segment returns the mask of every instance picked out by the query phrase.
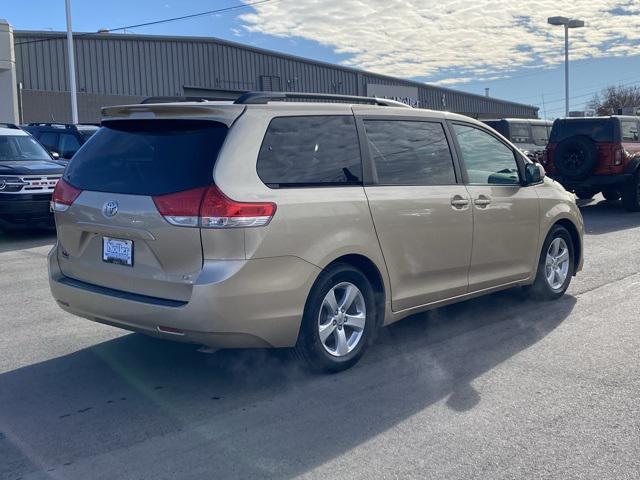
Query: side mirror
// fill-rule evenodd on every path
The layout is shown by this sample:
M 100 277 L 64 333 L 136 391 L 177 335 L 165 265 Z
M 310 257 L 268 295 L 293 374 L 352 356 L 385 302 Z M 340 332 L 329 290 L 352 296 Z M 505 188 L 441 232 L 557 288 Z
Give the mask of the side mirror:
M 525 163 L 525 180 L 527 185 L 537 184 L 542 182 L 546 175 L 544 168 L 541 164 L 537 163 Z
M 58 160 L 60 159 L 60 155 L 59 153 L 55 151 L 51 151 L 50 153 L 52 157 L 56 160 Z

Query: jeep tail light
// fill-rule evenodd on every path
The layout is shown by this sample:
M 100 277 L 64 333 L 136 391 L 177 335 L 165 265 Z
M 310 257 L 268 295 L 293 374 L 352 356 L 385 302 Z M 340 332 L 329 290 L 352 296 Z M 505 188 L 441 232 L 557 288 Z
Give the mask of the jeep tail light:
M 266 226 L 276 212 L 276 204 L 269 202 L 240 202 L 230 199 L 219 190 L 216 185 L 165 195 L 153 197 L 154 202 L 159 212 L 170 224 L 178 226 L 212 228 L 228 228 Z
M 51 210 L 54 212 L 65 212 L 73 203 L 80 194 L 81 190 L 75 188 L 63 179 L 60 179 L 57 183 L 53 192 L 50 204 Z
M 624 148 L 616 148 L 614 152 L 614 156 L 613 165 L 618 166 L 623 164 L 625 157 L 625 152 Z

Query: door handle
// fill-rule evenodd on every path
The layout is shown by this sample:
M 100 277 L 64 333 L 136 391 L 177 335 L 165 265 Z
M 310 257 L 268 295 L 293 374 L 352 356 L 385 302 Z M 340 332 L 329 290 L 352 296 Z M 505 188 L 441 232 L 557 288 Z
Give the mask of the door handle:
M 454 208 L 461 209 L 469 205 L 469 199 L 463 197 L 459 195 L 456 195 L 451 198 L 451 204 Z
M 487 195 L 480 195 L 474 200 L 474 205 L 475 203 L 476 207 L 483 208 L 487 206 L 491 203 L 491 198 Z

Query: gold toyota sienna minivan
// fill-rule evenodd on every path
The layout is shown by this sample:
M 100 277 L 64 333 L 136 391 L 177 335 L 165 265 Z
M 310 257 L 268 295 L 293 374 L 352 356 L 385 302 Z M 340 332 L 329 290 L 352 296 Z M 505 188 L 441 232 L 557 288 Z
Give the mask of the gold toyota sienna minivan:
M 102 127 L 73 157 L 51 200 L 57 226 L 57 242 L 49 256 L 50 287 L 55 300 L 65 311 L 98 322 L 167 339 L 196 343 L 214 348 L 291 347 L 316 370 L 338 371 L 357 363 L 378 329 L 414 313 L 507 288 L 522 286 L 536 299 L 547 300 L 562 296 L 582 263 L 583 222 L 573 197 L 497 132 L 470 118 L 450 113 L 410 108 L 390 100 L 340 96 L 264 92 L 245 94 L 234 102 L 197 102 L 104 107 Z

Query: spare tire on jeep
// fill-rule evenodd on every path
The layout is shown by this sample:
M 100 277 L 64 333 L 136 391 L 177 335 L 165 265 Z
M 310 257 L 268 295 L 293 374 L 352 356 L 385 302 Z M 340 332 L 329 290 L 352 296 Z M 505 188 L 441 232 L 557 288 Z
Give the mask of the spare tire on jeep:
M 571 179 L 581 179 L 589 175 L 593 170 L 597 163 L 597 149 L 595 143 L 589 138 L 585 136 L 574 136 L 561 141 L 555 149 L 554 164 L 557 171 L 564 176 Z

